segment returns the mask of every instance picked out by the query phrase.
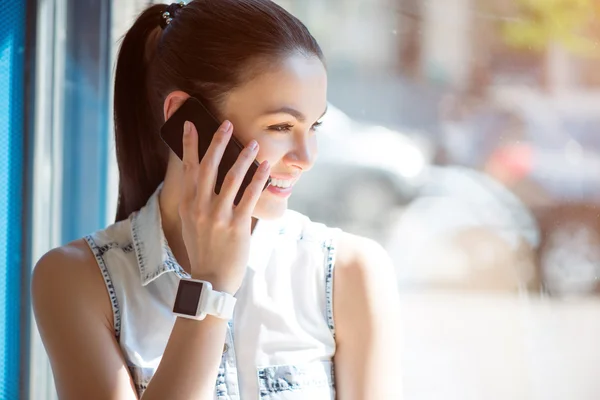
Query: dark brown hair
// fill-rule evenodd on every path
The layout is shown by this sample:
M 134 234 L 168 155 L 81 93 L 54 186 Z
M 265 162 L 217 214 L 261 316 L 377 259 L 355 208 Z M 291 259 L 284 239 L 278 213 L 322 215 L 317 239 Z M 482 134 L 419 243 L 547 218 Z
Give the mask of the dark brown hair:
M 225 94 L 249 79 L 266 67 L 293 53 L 323 58 L 319 45 L 303 24 L 296 18 L 270 0 L 195 0 L 178 10 L 164 30 L 160 27 L 162 15 L 168 8 L 165 4 L 151 6 L 142 13 L 124 37 L 117 61 L 114 102 L 116 152 L 119 169 L 119 192 L 116 221 L 123 220 L 143 206 L 165 177 L 169 151 L 159 137 L 160 126 L 163 122 L 163 101 L 170 92 L 178 90 L 201 97 L 216 113 Z

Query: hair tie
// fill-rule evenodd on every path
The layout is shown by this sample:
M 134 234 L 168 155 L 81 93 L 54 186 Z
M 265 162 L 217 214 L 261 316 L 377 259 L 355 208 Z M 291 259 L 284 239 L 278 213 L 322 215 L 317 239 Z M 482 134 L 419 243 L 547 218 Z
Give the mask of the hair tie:
M 160 25 L 162 29 L 164 29 L 170 24 L 173 19 L 174 18 L 175 18 L 178 11 L 185 6 L 185 3 L 182 1 L 178 3 L 173 3 L 169 5 L 166 9 L 166 11 L 161 14 Z

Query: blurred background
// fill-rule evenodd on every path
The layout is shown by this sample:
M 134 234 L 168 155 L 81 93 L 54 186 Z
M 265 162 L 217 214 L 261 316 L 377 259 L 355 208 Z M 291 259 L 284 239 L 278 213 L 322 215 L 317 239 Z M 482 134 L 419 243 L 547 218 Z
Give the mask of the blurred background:
M 314 169 L 300 181 L 290 202 L 291 207 L 321 222 L 375 239 L 386 247 L 395 264 L 402 298 L 403 344 L 403 378 L 406 400 L 590 400 L 599 398 L 600 332 L 600 73 L 600 0 L 280 0 L 276 1 L 304 21 L 321 44 L 328 60 L 330 109 L 319 134 L 320 156 Z M 148 0 L 1 0 L 0 56 L 0 264 L 0 399 L 55 399 L 51 372 L 30 312 L 29 281 L 32 266 L 48 250 L 112 223 L 115 214 L 117 183 L 111 112 L 114 63 L 120 39 Z

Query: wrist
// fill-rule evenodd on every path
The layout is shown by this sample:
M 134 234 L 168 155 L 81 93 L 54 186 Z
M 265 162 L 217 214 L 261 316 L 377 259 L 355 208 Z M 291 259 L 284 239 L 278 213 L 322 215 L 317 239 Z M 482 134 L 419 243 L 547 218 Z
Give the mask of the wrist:
M 205 281 L 211 283 L 213 290 L 234 295 L 237 291 L 239 287 L 223 278 L 215 275 L 192 271 L 191 278 L 193 279 Z

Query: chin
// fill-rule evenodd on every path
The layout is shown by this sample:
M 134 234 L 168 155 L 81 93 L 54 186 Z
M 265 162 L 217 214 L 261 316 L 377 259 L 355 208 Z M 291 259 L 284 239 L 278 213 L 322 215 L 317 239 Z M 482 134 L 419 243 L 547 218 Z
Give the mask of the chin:
M 263 193 L 256 206 L 254 210 L 253 217 L 258 219 L 269 220 L 274 220 L 282 217 L 285 213 L 288 207 L 288 199 L 273 198 L 269 193 Z

